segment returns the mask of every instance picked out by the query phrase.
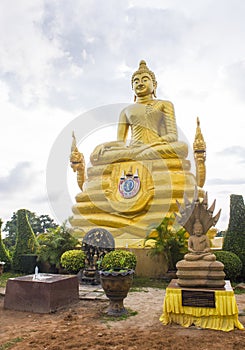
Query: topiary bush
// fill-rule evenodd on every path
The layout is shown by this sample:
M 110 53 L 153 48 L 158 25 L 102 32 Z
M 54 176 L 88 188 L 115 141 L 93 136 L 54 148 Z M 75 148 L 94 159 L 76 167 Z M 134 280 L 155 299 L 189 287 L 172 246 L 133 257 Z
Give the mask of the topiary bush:
M 241 260 L 243 265 L 240 277 L 245 282 L 245 208 L 243 199 L 242 195 L 236 195 L 232 194 L 230 197 L 230 216 L 228 228 L 226 233 L 224 237 L 223 250 L 230 251 L 236 254 Z
M 240 274 L 242 269 L 242 263 L 239 257 L 234 253 L 227 251 L 215 251 L 214 253 L 216 257 L 216 259 L 224 264 L 224 271 L 226 275 L 225 278 L 230 280 L 233 282 L 237 281 L 236 280 Z
M 26 272 L 23 270 L 24 268 L 22 265 L 22 256 L 26 254 L 36 254 L 38 246 L 37 240 L 35 235 L 31 227 L 28 219 L 27 214 L 25 209 L 20 209 L 17 213 L 17 235 L 16 244 L 13 255 L 13 268 L 15 271 Z
M 102 269 L 107 270 L 112 270 L 129 269 L 133 269 L 133 271 L 136 267 L 137 259 L 136 260 L 136 255 L 132 252 L 124 250 L 115 250 L 105 254 L 105 255 L 102 260 L 101 265 Z
M 4 271 L 9 271 L 11 268 L 12 261 L 11 260 L 9 253 L 6 248 L 2 239 L 1 231 L 1 227 L 2 227 L 3 222 L 0 218 L 0 261 L 5 263 L 4 266 Z
M 69 250 L 65 252 L 64 252 L 61 257 L 61 264 L 68 272 L 77 274 L 85 265 L 85 260 L 86 256 L 84 252 L 81 250 Z

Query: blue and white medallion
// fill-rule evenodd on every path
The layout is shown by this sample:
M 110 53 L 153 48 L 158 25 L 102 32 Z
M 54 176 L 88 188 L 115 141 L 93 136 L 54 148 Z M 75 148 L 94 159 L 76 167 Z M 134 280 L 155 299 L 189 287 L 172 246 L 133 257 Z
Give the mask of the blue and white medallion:
M 130 170 L 125 176 L 124 172 L 122 173 L 119 184 L 119 191 L 122 197 L 125 198 L 131 198 L 135 196 L 139 191 L 140 187 L 140 180 L 138 175 L 138 171 L 136 169 L 136 174 L 135 172 L 134 176 Z

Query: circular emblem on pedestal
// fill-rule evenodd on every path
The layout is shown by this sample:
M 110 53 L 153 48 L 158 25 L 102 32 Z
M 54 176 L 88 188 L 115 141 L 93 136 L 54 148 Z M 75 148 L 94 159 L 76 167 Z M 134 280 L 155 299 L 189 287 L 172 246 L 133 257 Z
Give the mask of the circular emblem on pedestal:
M 137 174 L 133 176 L 131 175 L 127 176 L 127 174 L 125 177 L 121 177 L 120 179 L 119 186 L 119 191 L 120 193 L 123 198 L 131 198 L 135 196 L 139 191 L 140 187 L 140 180 Z

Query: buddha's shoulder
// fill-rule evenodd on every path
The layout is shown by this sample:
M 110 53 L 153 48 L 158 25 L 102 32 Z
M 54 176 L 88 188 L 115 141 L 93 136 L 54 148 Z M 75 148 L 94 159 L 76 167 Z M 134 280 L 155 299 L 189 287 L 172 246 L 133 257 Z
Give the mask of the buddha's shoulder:
M 154 101 L 160 105 L 164 106 L 162 107 L 170 108 L 174 108 L 173 103 L 171 101 L 167 100 L 165 100 L 155 99 Z

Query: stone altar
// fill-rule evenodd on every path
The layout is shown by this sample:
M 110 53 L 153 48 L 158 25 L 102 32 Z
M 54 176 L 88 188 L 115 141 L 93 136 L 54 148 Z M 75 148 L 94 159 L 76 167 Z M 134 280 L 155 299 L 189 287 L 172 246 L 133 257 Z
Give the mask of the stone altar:
M 50 313 L 55 311 L 68 305 L 79 301 L 79 295 L 78 280 L 77 276 L 71 275 L 43 274 L 42 273 L 37 275 L 32 275 L 22 276 L 8 279 L 6 287 L 4 302 L 4 308 L 19 311 L 23 311 L 39 313 Z
M 203 201 L 199 200 L 197 190 L 191 203 L 186 197 L 183 205 L 182 206 L 178 203 L 180 215 L 176 215 L 178 223 L 184 227 L 190 235 L 188 242 L 188 248 L 189 252 L 185 255 L 183 260 L 179 261 L 176 265 L 177 270 L 178 284 L 182 287 L 199 287 L 222 288 L 225 284 L 225 280 L 224 265 L 220 262 L 216 260 L 216 256 L 211 251 L 209 239 L 206 234 L 210 227 L 214 226 L 217 222 L 220 216 L 221 210 L 214 216 L 215 202 L 208 208 L 207 192 L 205 195 Z

